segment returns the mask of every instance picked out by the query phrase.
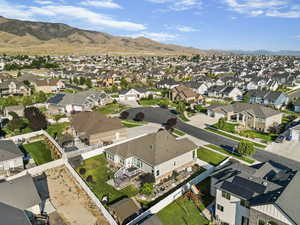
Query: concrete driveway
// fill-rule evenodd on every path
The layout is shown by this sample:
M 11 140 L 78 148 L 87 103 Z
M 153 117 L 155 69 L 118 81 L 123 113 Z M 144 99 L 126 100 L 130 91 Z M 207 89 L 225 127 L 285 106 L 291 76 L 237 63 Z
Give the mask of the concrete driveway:
M 272 144 L 268 146 L 267 151 L 281 156 L 284 157 L 300 162 L 300 145 L 299 141 L 285 141 L 282 143 L 277 143 L 273 142 Z
M 212 125 L 218 122 L 218 120 L 217 118 L 213 118 L 205 114 L 201 113 L 199 113 L 194 116 L 189 118 L 190 122 L 189 120 L 188 124 L 201 128 L 204 128 L 208 126 L 206 125 Z

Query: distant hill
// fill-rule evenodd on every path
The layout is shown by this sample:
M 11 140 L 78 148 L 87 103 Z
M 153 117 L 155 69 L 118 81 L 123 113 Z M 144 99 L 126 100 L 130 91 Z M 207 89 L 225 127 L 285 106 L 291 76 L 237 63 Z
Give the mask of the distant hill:
M 295 51 L 285 50 L 277 51 L 259 50 L 252 51 L 236 50 L 232 50 L 231 52 L 236 54 L 253 55 L 271 55 L 288 56 L 300 56 L 300 51 Z
M 73 54 L 78 55 L 94 55 L 106 53 L 125 54 L 158 54 L 167 55 L 190 54 L 201 54 L 206 55 L 219 53 L 226 54 L 226 52 L 212 51 L 205 51 L 193 48 L 161 43 L 142 37 L 136 38 L 120 37 L 101 32 L 78 29 L 65 24 L 40 22 L 24 21 L 12 19 L 8 19 L 0 16 L 0 53 L 15 54 L 30 54 L 53 55 L 69 55 Z

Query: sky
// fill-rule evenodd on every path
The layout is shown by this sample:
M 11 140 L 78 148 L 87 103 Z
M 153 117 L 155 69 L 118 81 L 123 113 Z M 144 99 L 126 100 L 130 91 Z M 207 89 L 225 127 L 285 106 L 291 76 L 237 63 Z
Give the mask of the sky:
M 129 37 L 136 37 L 143 36 L 160 42 L 176 44 L 204 49 L 241 50 L 257 50 L 261 49 L 272 50 L 300 50 L 300 0 L 294 0 L 12 0 L 0 0 L 0 15 L 10 18 L 26 20 L 63 23 L 80 28 L 110 33 L 110 34 Z

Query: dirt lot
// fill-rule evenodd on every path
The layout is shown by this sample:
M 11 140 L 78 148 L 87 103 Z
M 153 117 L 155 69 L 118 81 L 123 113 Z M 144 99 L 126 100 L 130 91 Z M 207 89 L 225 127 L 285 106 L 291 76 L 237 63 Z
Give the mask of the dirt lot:
M 83 190 L 78 187 L 73 178 L 65 167 L 61 167 L 46 171 L 48 187 L 50 199 L 53 205 L 56 209 L 57 214 L 63 219 L 65 224 L 70 225 L 107 225 L 109 224 L 106 220 L 102 214 L 94 204 Z M 53 225 L 58 225 L 62 224 L 61 222 Z

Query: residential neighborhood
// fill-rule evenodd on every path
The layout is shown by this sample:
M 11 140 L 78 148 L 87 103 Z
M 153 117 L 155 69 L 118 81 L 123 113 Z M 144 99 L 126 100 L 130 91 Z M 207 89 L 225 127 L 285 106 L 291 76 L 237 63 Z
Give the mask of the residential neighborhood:
M 107 225 L 133 225 L 137 224 L 156 225 L 206 224 L 235 225 L 295 225 L 300 223 L 299 190 L 300 154 L 299 150 L 300 130 L 299 114 L 300 88 L 300 58 L 294 57 L 233 55 L 229 56 L 195 56 L 190 57 L 170 56 L 161 57 L 151 56 L 58 56 L 48 57 L 55 68 L 12 69 L 5 65 L 0 76 L 1 108 L 0 171 L 0 213 L 3 225 Z M 0 59 L 6 65 L 12 61 L 21 67 L 25 60 L 4 56 Z

